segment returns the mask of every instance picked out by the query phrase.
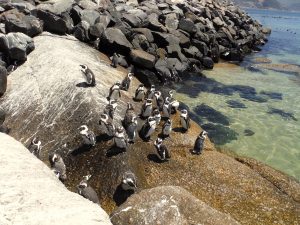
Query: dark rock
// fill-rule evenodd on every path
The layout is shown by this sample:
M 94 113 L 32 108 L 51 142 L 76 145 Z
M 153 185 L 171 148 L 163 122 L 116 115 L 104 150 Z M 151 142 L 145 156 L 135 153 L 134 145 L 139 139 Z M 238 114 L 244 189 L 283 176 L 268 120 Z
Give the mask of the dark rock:
M 99 39 L 102 35 L 105 29 L 105 26 L 101 23 L 97 23 L 91 26 L 90 27 L 90 34 L 95 37 L 99 37 Z
M 181 19 L 179 22 L 178 28 L 183 30 L 191 34 L 196 33 L 197 31 L 196 27 L 192 20 L 188 19 Z
M 141 21 L 137 16 L 130 14 L 124 14 L 123 16 L 123 20 L 127 22 L 131 27 L 137 28 L 141 25 Z
M 170 33 L 174 35 L 175 37 L 179 38 L 179 43 L 181 47 L 185 47 L 186 48 L 190 46 L 190 41 L 189 34 L 181 30 L 170 30 Z
M 282 97 L 282 93 L 275 92 L 261 91 L 260 94 L 263 95 L 267 96 L 271 99 L 275 99 L 280 100 L 284 99 Z
M 100 23 L 106 28 L 112 26 L 116 25 L 115 24 L 115 23 L 112 17 L 108 14 L 109 15 L 101 15 L 96 19 L 95 23 Z
M 291 120 L 298 121 L 298 119 L 293 115 L 295 114 L 288 112 L 283 111 L 285 110 L 278 109 L 271 107 L 270 106 L 268 113 L 269 114 L 275 114 L 280 115 L 283 119 L 287 120 Z
M 7 86 L 7 72 L 5 67 L 0 66 L 0 97 L 6 92 Z M 0 124 L 0 125 L 4 122 L 2 121 L 1 123 L 1 121 L 3 117 L 3 115 L 1 115 L 2 114 L 0 110 Z
M 146 87 L 150 88 L 152 84 L 156 84 L 161 82 L 161 81 L 155 73 L 147 69 L 136 67 L 134 67 L 134 71 L 135 77 L 137 77 L 139 81 L 145 85 Z
M 128 54 L 133 46 L 132 45 L 127 39 L 120 29 L 116 28 L 107 28 L 104 32 L 101 38 L 101 40 L 100 49 L 104 50 L 106 52 L 111 53 L 111 54 L 115 52 L 124 53 L 124 55 Z
M 252 136 L 256 133 L 254 132 L 253 131 L 249 129 L 245 129 L 244 131 L 244 135 L 247 136 Z
M 186 70 L 187 68 L 187 64 L 185 63 L 180 62 L 177 58 L 167 58 L 166 60 L 167 64 L 167 68 L 171 70 L 174 69 L 177 71 L 182 72 Z
M 200 59 L 204 56 L 203 55 L 199 50 L 199 49 L 194 46 L 190 46 L 187 50 L 187 48 L 183 48 L 183 52 L 187 58 L 195 58 Z
M 142 34 L 146 37 L 149 42 L 153 42 L 154 40 L 154 38 L 150 29 L 144 28 L 135 28 L 131 30 L 135 31 L 134 32 Z
M 209 57 L 204 57 L 202 61 L 203 66 L 208 69 L 213 69 L 214 65 L 214 64 L 213 60 Z
M 144 67 L 150 69 L 152 69 L 154 67 L 155 61 L 155 56 L 152 55 L 142 50 L 131 50 L 130 55 L 131 61 L 135 64 L 139 66 Z
M 244 108 L 248 108 L 245 106 L 246 105 L 236 100 L 229 100 L 225 102 L 227 103 L 229 107 L 234 108 L 241 108 L 239 109 Z
M 175 45 L 171 45 L 167 46 L 167 52 L 169 57 L 172 57 L 179 58 L 181 62 L 186 62 L 188 61 L 186 57 L 185 57 L 183 53 L 182 55 L 181 49 L 179 45 L 173 44 Z
M 89 23 L 85 21 L 81 21 L 80 23 L 75 26 L 74 31 L 74 36 L 81 41 L 85 42 L 89 41 L 90 37 L 89 39 L 89 31 L 90 25 Z
M 179 45 L 180 39 L 175 36 L 171 34 L 164 33 L 158 32 L 152 32 L 153 38 L 154 36 L 154 41 L 159 47 L 163 47 L 164 48 L 169 45 Z
M 9 34 L 1 36 L 0 37 L 0 51 L 1 49 L 6 52 L 7 52 L 10 59 L 13 60 L 22 61 L 26 61 L 27 57 L 27 54 L 31 52 L 34 48 L 34 44 L 33 39 L 22 33 L 9 33 Z
M 5 111 L 2 109 L 0 109 L 0 125 L 2 125 L 4 123 L 6 115 Z M 0 67 L 1 72 L 2 70 L 2 68 Z
M 149 49 L 150 45 L 150 44 L 147 39 L 145 35 L 141 34 L 136 34 L 133 39 L 132 42 L 131 42 L 134 47 L 134 48 L 138 49 L 142 49 L 146 51 Z
M 193 45 L 199 49 L 201 53 L 205 56 L 208 54 L 208 49 L 207 45 L 203 42 L 195 39 L 192 39 L 192 45 Z
M 210 56 L 215 63 L 218 63 L 220 58 L 220 49 L 218 44 L 216 44 L 212 46 L 211 49 Z
M 84 10 L 82 11 L 81 12 L 81 21 L 85 21 L 89 23 L 90 26 L 95 24 L 95 21 L 100 17 L 100 13 L 94 10 Z
M 17 19 L 10 19 L 5 22 L 5 28 L 7 33 L 12 32 L 21 32 L 31 37 L 35 36 L 39 34 L 43 31 L 43 22 L 41 21 L 37 18 L 33 16 L 29 15 L 30 16 L 23 16 L 21 20 Z
M 81 20 L 81 14 L 83 10 L 82 8 L 77 5 L 75 5 L 70 11 L 70 17 L 72 18 L 74 26 L 76 26 Z
M 148 27 L 150 30 L 157 31 L 167 32 L 167 29 L 158 21 L 158 17 L 157 14 L 153 13 L 148 16 L 148 20 L 149 22 Z

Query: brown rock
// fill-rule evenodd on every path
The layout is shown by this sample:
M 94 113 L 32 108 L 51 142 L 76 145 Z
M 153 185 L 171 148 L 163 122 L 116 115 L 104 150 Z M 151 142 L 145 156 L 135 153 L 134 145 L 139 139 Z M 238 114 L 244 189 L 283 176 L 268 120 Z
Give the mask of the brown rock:
M 146 68 L 150 69 L 154 67 L 155 61 L 155 56 L 152 55 L 142 50 L 131 50 L 130 55 L 130 57 L 133 63 Z

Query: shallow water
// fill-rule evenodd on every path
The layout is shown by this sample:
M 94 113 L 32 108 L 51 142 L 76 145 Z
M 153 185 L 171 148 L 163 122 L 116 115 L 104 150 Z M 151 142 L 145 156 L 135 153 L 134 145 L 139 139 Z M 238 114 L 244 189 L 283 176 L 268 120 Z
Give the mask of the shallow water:
M 248 56 L 244 62 L 239 65 L 224 63 L 217 64 L 213 70 L 203 72 L 207 78 L 196 76 L 189 77 L 185 84 L 176 86 L 176 98 L 185 103 L 192 113 L 192 117 L 200 123 L 209 133 L 215 143 L 223 148 L 232 150 L 239 154 L 255 158 L 291 175 L 300 180 L 300 72 L 286 73 L 265 69 L 253 72 L 246 68 L 253 64 L 253 59 L 260 57 L 266 57 L 276 64 L 280 63 L 300 65 L 300 13 L 295 13 L 260 10 L 248 10 L 251 15 L 265 25 L 272 28 L 272 33 L 267 44 L 260 53 Z

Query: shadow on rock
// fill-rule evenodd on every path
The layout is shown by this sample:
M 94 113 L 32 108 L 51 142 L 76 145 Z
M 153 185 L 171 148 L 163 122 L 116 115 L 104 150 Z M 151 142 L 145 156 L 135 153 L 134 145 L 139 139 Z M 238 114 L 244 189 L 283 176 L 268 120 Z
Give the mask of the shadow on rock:
M 113 146 L 107 150 L 106 155 L 108 157 L 112 157 L 122 153 L 126 152 L 126 149 L 122 149 L 115 146 Z
M 149 154 L 147 157 L 149 161 L 151 161 L 157 163 L 161 163 L 165 162 L 163 161 L 155 154 Z
M 96 142 L 104 142 L 108 141 L 112 139 L 113 138 L 106 134 L 101 134 L 96 137 Z
M 76 87 L 87 88 L 90 86 L 85 82 L 81 82 L 81 83 L 76 84 Z
M 133 194 L 134 194 L 134 191 L 133 190 L 129 190 L 127 191 L 123 190 L 121 185 L 122 184 L 118 185 L 115 192 L 114 191 L 113 199 L 115 202 L 117 206 L 119 206 L 125 202 L 128 198 L 129 197 Z

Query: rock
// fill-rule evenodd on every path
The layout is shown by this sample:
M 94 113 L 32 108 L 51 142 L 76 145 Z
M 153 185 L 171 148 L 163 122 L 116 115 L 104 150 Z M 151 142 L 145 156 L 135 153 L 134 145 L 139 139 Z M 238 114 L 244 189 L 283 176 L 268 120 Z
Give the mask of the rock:
M 142 68 L 138 67 L 135 67 L 134 69 L 134 73 L 135 75 L 138 79 L 141 82 L 148 88 L 150 88 L 152 84 L 157 84 L 161 82 L 161 81 L 158 77 L 154 72 L 147 69 Z
M 178 28 L 183 30 L 191 34 L 196 33 L 197 29 L 196 31 L 196 27 L 192 20 L 188 19 L 181 19 L 179 22 Z
M 167 31 L 165 27 L 158 21 L 158 17 L 157 14 L 153 13 L 148 16 L 148 23 L 149 21 L 148 28 L 151 30 L 165 32 Z
M 89 41 L 90 37 L 89 36 L 89 31 L 90 25 L 89 23 L 85 21 L 81 21 L 80 23 L 75 26 L 74 31 L 74 36 L 81 41 L 85 42 Z
M 70 11 L 70 17 L 72 18 L 74 26 L 76 26 L 81 20 L 81 14 L 83 10 L 82 8 L 77 5 L 75 5 L 75 7 L 74 5 Z
M 124 14 L 123 17 L 124 21 L 126 21 L 130 26 L 135 28 L 140 27 L 142 21 L 136 16 L 132 14 Z
M 133 63 L 134 64 L 150 69 L 152 69 L 154 67 L 155 61 L 155 56 L 152 55 L 142 50 L 131 50 L 130 55 L 131 60 Z
M 7 86 L 7 72 L 5 67 L 0 66 L 0 97 L 6 92 Z M 0 110 L 0 125 L 2 125 L 3 122 L 1 117 L 2 117 L 1 113 L 2 114 Z
M 150 45 L 150 44 L 147 39 L 145 35 L 141 34 L 136 34 L 133 39 L 132 42 L 131 42 L 134 47 L 134 48 L 138 49 L 142 49 L 146 51 L 149 49 Z
M 154 38 L 152 34 L 151 30 L 150 30 L 146 28 L 136 28 L 132 29 L 134 33 L 135 32 L 142 34 L 146 37 L 149 42 L 154 42 Z
M 101 15 L 97 18 L 99 19 L 96 19 L 95 23 L 101 23 L 105 28 L 115 25 L 115 22 L 114 22 L 112 17 L 108 14 L 109 15 Z
M 168 46 L 167 47 L 167 52 L 169 57 L 172 57 L 179 58 L 181 62 L 186 62 L 188 61 L 186 57 L 182 54 L 181 49 L 179 45 L 170 45 Z
M 0 212 L 1 224 L 17 224 L 21 222 L 23 224 L 42 224 L 47 225 L 54 224 L 72 224 L 77 225 L 81 224 L 94 225 L 111 225 L 108 215 L 98 205 L 94 204 L 75 193 L 68 191 L 48 167 L 34 156 L 19 142 L 5 134 L 0 133 L 0 157 L 3 164 L 1 170 L 1 188 L 3 192 L 1 196 L 1 204 L 6 210 Z M 18 199 L 22 199 L 21 203 Z
M 267 35 L 271 34 L 271 28 L 263 27 L 261 30 L 262 33 Z
M 0 108 L 0 125 L 2 125 L 4 123 L 6 114 L 4 110 Z
M 94 10 L 88 10 L 86 9 L 81 11 L 81 21 L 85 21 L 89 23 L 90 26 L 95 24 L 96 20 L 100 17 L 100 13 Z
M 208 52 L 208 48 L 206 44 L 204 42 L 194 39 L 192 39 L 192 44 L 199 49 L 201 53 L 205 56 L 207 56 Z
M 28 16 L 24 16 L 21 20 L 15 19 L 10 19 L 5 22 L 5 28 L 7 33 L 12 32 L 21 32 L 31 37 L 35 36 L 39 34 L 43 31 L 43 22 L 41 21 L 37 18 L 33 16 L 29 15 Z
M 189 35 L 185 32 L 181 30 L 172 30 L 169 32 L 175 36 L 175 37 L 179 38 L 179 43 L 181 47 L 189 47 L 190 45 L 190 40 Z
M 4 23 L 0 23 L 0 33 L 5 34 L 6 34 L 5 25 Z
M 190 46 L 187 50 L 187 48 L 183 48 L 183 52 L 187 58 L 195 58 L 200 59 L 204 56 L 203 55 L 199 50 L 199 49 L 194 46 Z
M 29 53 L 35 48 L 34 45 L 33 39 L 22 33 L 9 33 L 9 34 L 1 36 L 0 37 L 0 49 L 8 53 L 9 58 L 13 60 L 21 61 L 25 61 L 27 58 L 27 54 Z
M 133 47 L 131 43 L 127 40 L 126 36 L 122 33 L 120 29 L 116 28 L 107 28 L 104 32 L 101 38 L 101 40 L 100 49 L 101 49 L 112 54 L 113 52 L 124 53 L 124 55 L 128 54 L 129 53 L 131 48 Z
M 207 44 L 209 43 L 209 39 L 208 35 L 201 31 L 197 31 L 195 35 L 194 36 L 196 40 L 204 42 Z
M 214 18 L 213 21 L 214 25 L 218 28 L 223 26 L 224 24 L 224 22 L 218 17 Z
M 179 45 L 180 40 L 174 35 L 165 33 L 157 32 L 152 32 L 152 34 L 154 38 L 154 42 L 160 47 L 165 47 L 169 45 Z
M 98 4 L 95 3 L 95 2 L 88 0 L 80 0 L 78 4 L 82 9 L 93 10 L 97 10 L 99 8 Z
M 105 29 L 105 25 L 104 25 L 101 23 L 97 23 L 92 26 L 90 26 L 90 33 L 92 36 L 100 38 L 102 35 Z
M 169 225 L 177 224 L 184 225 L 196 224 L 211 225 L 236 225 L 241 224 L 229 216 L 214 209 L 202 201 L 198 199 L 183 188 L 176 186 L 163 186 L 144 190 L 130 197 L 128 201 L 111 214 L 111 220 L 114 225 L 132 224 L 139 225 L 145 225 L 143 224 L 154 225 L 160 224 Z
M 202 61 L 203 66 L 208 69 L 213 69 L 214 65 L 214 64 L 213 60 L 209 57 L 204 57 Z
M 172 29 L 176 30 L 178 27 L 179 22 L 177 17 L 176 13 L 169 13 L 171 14 L 167 14 L 165 20 L 165 24 L 166 28 L 171 29 Z

